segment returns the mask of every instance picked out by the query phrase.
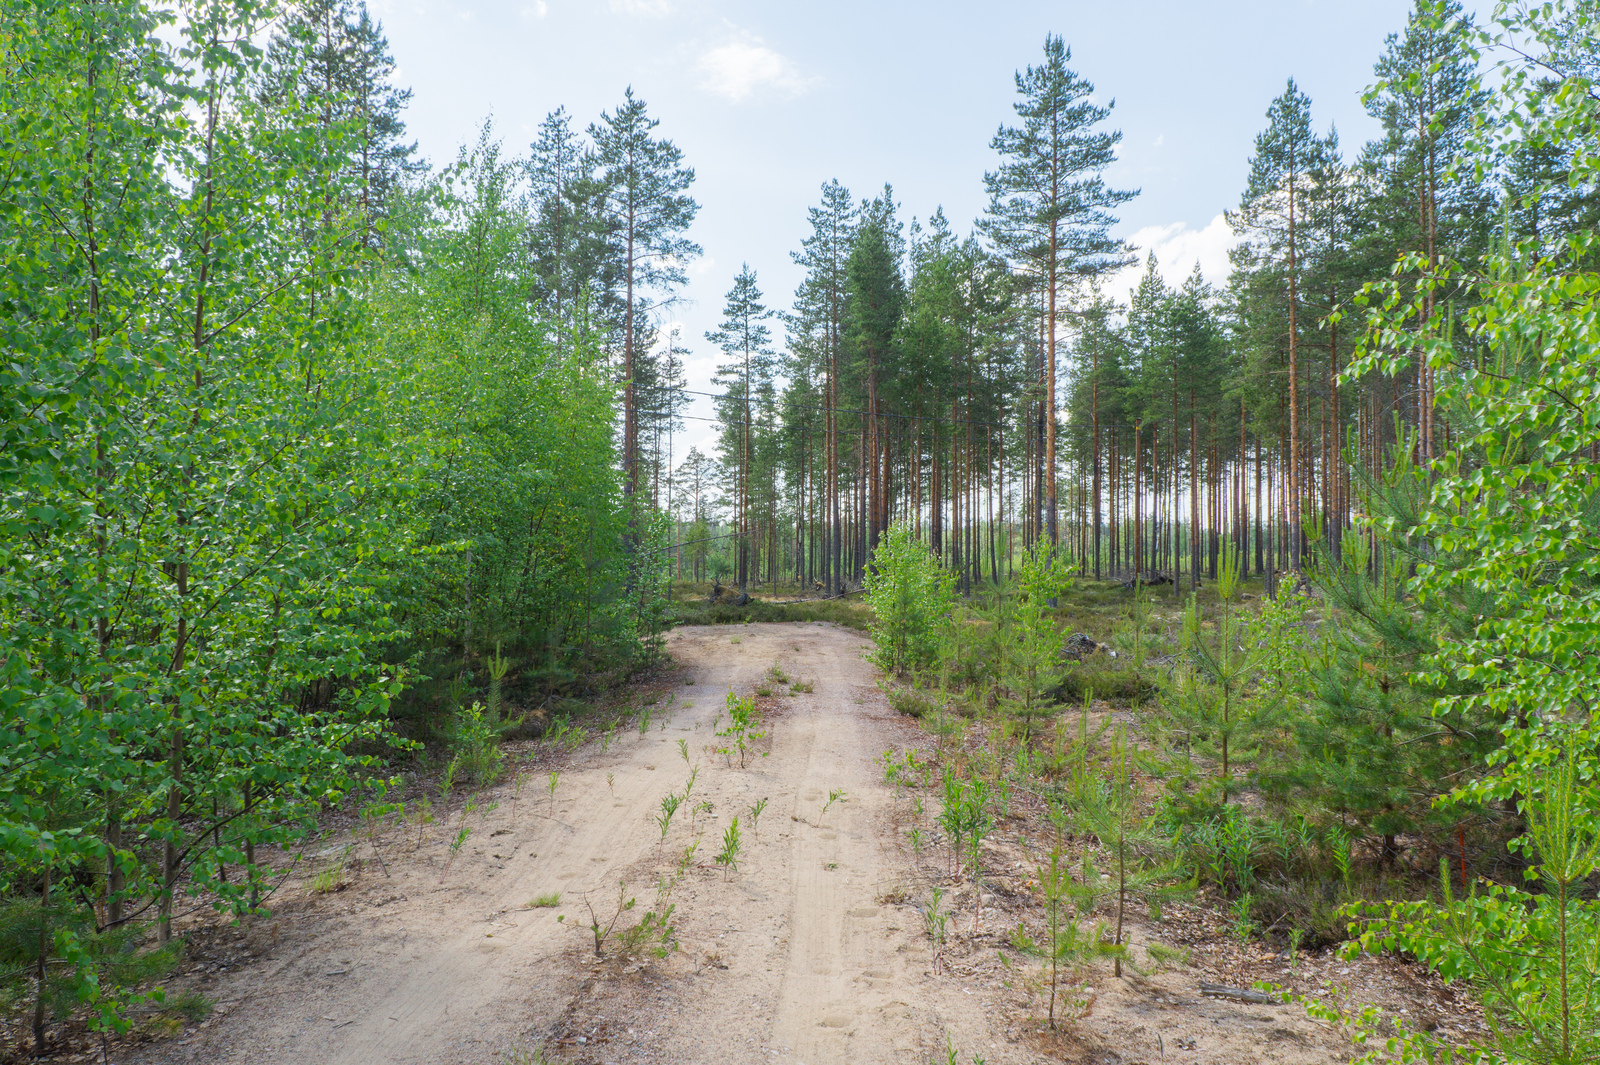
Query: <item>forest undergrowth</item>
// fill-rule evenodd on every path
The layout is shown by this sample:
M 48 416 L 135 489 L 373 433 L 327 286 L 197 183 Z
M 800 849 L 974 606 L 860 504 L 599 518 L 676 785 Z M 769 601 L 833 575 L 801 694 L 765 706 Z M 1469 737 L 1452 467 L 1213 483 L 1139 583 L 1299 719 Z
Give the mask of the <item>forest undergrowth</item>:
M 866 590 L 888 701 L 927 730 L 930 748 L 883 752 L 884 777 L 903 794 L 903 831 L 914 855 L 933 847 L 948 855 L 950 882 L 924 900 L 931 938 L 942 944 L 968 912 L 978 943 L 983 898 L 1025 898 L 1001 961 L 1043 1006 L 1041 1038 L 1087 1007 L 1086 967 L 1165 967 L 1188 955 L 1162 938 L 1164 910 L 1198 904 L 1231 939 L 1267 945 L 1293 969 L 1310 953 L 1396 952 L 1473 991 L 1485 1023 L 1400 1019 L 1340 998 L 1335 985 L 1287 990 L 1277 980 L 1252 988 L 1240 963 L 1238 994 L 1293 999 L 1349 1035 L 1359 1060 L 1583 1062 L 1596 1029 L 1594 928 L 1600 836 L 1593 804 L 1592 717 L 1572 710 L 1503 724 L 1468 707 L 1502 686 L 1495 674 L 1440 668 L 1490 618 L 1505 618 L 1522 592 L 1448 583 L 1469 562 L 1449 553 L 1454 542 L 1431 521 L 1430 479 L 1400 447 L 1382 476 L 1361 483 L 1369 524 L 1337 549 L 1313 543 L 1304 591 L 1245 586 L 1232 551 L 1224 547 L 1215 581 L 1191 593 L 1083 580 L 1081 562 L 1042 543 L 1021 562 L 1014 583 L 960 598 L 952 574 L 902 525 L 888 531 Z M 1021 861 L 991 864 L 993 839 L 1014 839 Z M 1508 747 L 1539 751 L 1537 768 L 1508 759 Z M 1137 953 L 1125 936 L 1132 922 L 1151 936 Z M 1571 592 L 1592 600 L 1592 577 L 1583 575 Z M 1592 479 L 1577 512 L 1594 507 Z M 1507 458 L 1486 455 L 1485 473 Z

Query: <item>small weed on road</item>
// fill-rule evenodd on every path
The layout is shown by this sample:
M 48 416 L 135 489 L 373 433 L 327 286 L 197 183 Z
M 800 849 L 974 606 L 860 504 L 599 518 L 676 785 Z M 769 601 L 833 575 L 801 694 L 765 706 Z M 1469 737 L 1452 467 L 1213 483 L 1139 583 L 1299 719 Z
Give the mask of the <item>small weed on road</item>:
M 820 828 L 824 817 L 830 807 L 837 802 L 846 801 L 846 794 L 844 790 L 840 789 L 830 791 L 828 800 L 824 804 L 821 809 L 816 826 Z
M 735 816 L 725 831 L 723 838 L 723 847 L 714 860 L 719 864 L 725 867 L 725 878 L 737 869 L 741 847 L 741 839 L 739 823 L 739 818 Z
M 660 842 L 664 842 L 668 834 L 673 816 L 684 799 L 675 793 L 670 793 L 660 801 L 661 812 L 655 819 L 661 831 L 661 837 Z

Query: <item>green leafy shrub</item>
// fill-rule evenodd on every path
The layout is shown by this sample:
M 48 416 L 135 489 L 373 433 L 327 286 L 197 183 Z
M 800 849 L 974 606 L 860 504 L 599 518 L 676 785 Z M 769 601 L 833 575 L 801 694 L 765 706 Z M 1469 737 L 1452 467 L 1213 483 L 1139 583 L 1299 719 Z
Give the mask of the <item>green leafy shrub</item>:
M 727 757 L 731 767 L 733 752 L 738 751 L 740 768 L 744 767 L 752 744 L 767 734 L 763 731 L 757 731 L 760 717 L 753 697 L 740 698 L 730 689 L 726 698 L 726 705 L 730 724 L 714 733 L 719 738 L 730 740 L 730 744 L 718 750 Z
M 931 664 L 938 655 L 941 639 L 950 628 L 955 601 L 955 578 L 923 543 L 916 539 L 911 525 L 900 521 L 888 528 L 872 557 L 872 569 L 865 582 L 866 599 L 875 614 L 869 630 L 877 646 L 868 657 L 884 672 L 899 675 Z
M 454 738 L 458 766 L 456 778 L 483 786 L 491 785 L 499 778 L 504 754 L 500 750 L 498 721 L 493 720 L 483 704 L 475 701 L 471 706 L 459 712 L 454 729 Z

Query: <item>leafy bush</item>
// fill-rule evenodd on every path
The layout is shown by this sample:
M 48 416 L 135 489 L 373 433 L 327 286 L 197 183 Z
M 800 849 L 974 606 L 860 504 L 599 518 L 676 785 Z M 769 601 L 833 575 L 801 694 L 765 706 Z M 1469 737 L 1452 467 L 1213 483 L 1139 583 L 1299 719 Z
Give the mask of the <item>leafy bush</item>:
M 955 602 L 955 578 L 925 545 L 916 539 L 910 525 L 903 522 L 892 525 L 880 541 L 872 557 L 872 571 L 866 579 L 866 598 L 875 615 L 869 631 L 878 646 L 868 657 L 885 672 L 901 675 L 912 669 L 930 665 L 938 655 L 941 640 L 951 625 L 951 615 Z
M 499 778 L 503 756 L 499 746 L 499 730 L 481 703 L 475 702 L 459 713 L 455 727 L 455 741 L 458 761 L 457 778 L 481 785 L 490 785 Z
M 740 758 L 740 769 L 745 766 L 748 753 L 754 741 L 762 738 L 767 734 L 763 731 L 757 731 L 759 724 L 759 714 L 753 697 L 740 698 L 730 689 L 726 698 L 726 706 L 729 717 L 729 726 L 714 733 L 719 738 L 732 740 L 731 744 L 718 750 L 728 758 L 730 766 L 733 752 L 738 751 Z

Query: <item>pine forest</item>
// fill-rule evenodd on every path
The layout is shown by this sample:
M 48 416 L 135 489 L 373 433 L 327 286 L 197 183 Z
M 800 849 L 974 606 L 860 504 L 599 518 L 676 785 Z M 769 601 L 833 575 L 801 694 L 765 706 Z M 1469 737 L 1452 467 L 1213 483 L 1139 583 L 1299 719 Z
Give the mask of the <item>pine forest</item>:
M 696 166 L 638 80 L 594 115 L 555 108 L 530 128 L 483 116 L 452 159 L 427 160 L 406 125 L 414 93 L 365 0 L 0 0 L 0 1060 L 294 1062 L 992 1061 L 1596 1063 L 1600 1041 L 1600 4 L 1414 0 L 1364 65 L 1372 140 L 1347 144 L 1289 72 L 1262 109 L 1234 202 L 1225 278 L 1128 242 L 1116 85 L 1090 82 L 1065 30 L 1019 44 L 976 189 L 987 207 L 969 221 L 904 209 L 915 172 L 852 190 L 820 168 L 788 262 L 734 271 L 700 247 Z M 714 327 L 688 337 L 678 314 L 701 263 L 728 288 Z

